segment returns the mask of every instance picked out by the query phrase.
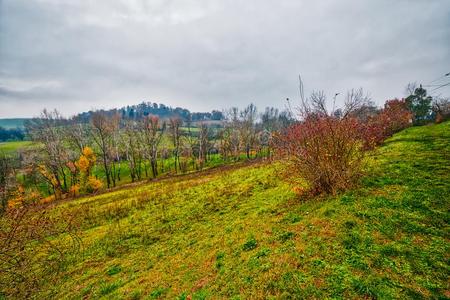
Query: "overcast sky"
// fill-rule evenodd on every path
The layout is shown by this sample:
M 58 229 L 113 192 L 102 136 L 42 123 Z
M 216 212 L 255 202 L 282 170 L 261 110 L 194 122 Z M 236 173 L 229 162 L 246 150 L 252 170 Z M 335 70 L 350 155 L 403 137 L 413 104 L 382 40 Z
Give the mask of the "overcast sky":
M 94 108 L 113 108 L 148 101 L 184 107 L 194 111 L 206 111 L 234 106 L 242 107 L 253 101 L 261 110 L 266 106 L 284 107 L 286 97 L 298 101 L 298 74 L 302 75 L 307 93 L 314 89 L 324 89 L 331 99 L 335 92 L 345 93 L 346 89 L 362 87 L 371 94 L 376 104 L 382 104 L 386 99 L 404 96 L 405 85 L 411 81 L 427 83 L 450 71 L 450 0 L 384 0 L 282 1 L 248 0 L 244 1 L 210 0 L 91 0 L 0 0 L 0 117 L 23 117 L 36 116 L 44 108 L 57 109 L 67 116 Z M 435 91 L 450 96 L 449 87 Z M 450 81 L 437 80 L 433 84 Z

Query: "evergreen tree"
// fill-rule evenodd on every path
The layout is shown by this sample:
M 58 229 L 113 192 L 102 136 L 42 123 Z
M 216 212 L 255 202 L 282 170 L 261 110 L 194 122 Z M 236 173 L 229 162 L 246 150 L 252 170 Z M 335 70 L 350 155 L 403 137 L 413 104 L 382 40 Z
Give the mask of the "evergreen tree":
M 427 91 L 421 85 L 415 89 L 413 93 L 405 99 L 409 110 L 413 113 L 414 124 L 422 124 L 430 120 L 431 116 L 431 107 L 432 97 L 427 95 Z

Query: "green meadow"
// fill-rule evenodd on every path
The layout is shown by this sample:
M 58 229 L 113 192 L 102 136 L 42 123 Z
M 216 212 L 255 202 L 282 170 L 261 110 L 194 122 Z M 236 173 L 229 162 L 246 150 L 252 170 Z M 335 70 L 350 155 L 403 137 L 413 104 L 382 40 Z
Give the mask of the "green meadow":
M 34 143 L 30 141 L 11 141 L 9 142 L 0 142 L 0 152 L 9 153 L 13 153 L 31 146 Z
M 294 193 L 294 183 L 284 180 L 282 163 L 260 163 L 232 166 L 135 185 L 98 195 L 55 203 L 50 212 L 57 220 L 73 215 L 79 227 L 80 246 L 69 252 L 61 263 L 62 271 L 54 277 L 37 298 L 78 299 L 295 299 L 311 298 L 363 299 L 447 299 L 450 295 L 449 277 L 450 161 L 450 121 L 443 124 L 409 128 L 389 139 L 369 156 L 365 174 L 358 188 L 335 196 L 308 198 Z M 70 244 L 66 236 L 56 236 L 53 240 L 63 247 Z

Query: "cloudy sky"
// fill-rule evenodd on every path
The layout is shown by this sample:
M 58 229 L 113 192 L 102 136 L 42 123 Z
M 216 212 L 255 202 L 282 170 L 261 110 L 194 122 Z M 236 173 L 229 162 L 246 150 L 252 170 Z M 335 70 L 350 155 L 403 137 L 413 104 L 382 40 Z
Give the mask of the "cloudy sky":
M 306 90 L 323 89 L 330 96 L 353 87 L 362 87 L 371 94 L 374 101 L 379 104 L 390 98 L 403 96 L 406 83 L 413 81 L 428 83 L 450 71 L 450 0 L 335 0 L 331 1 L 269 0 L 64 0 L 0 0 L 0 117 L 24 117 L 35 116 L 44 108 L 56 108 L 67 116 L 94 108 L 112 108 L 149 101 L 201 111 L 245 105 L 253 101 L 260 108 L 271 105 L 282 108 L 286 98 L 298 99 L 298 74 L 302 74 Z M 449 87 L 435 91 L 450 97 Z M 436 80 L 433 84 L 450 81 Z

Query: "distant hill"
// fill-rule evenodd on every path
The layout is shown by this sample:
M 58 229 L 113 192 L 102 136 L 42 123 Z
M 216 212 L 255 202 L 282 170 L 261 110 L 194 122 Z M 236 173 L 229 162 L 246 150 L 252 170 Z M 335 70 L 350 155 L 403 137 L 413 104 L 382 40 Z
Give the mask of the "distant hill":
M 224 115 L 221 111 L 215 110 L 208 112 L 191 112 L 187 109 L 179 107 L 175 107 L 175 108 L 162 104 L 147 102 L 142 102 L 142 103 L 125 107 L 106 110 L 100 110 L 107 114 L 119 114 L 124 119 L 140 119 L 143 117 L 150 115 L 156 115 L 164 119 L 174 117 L 178 117 L 185 121 L 191 121 L 195 122 L 204 121 L 219 121 L 224 119 Z M 76 115 L 76 118 L 82 121 L 89 121 L 94 111 L 88 111 Z
M 224 116 L 222 112 L 217 110 L 214 110 L 210 112 L 192 112 L 187 109 L 179 107 L 175 107 L 175 108 L 162 104 L 147 102 L 143 102 L 139 104 L 106 110 L 100 110 L 107 114 L 120 114 L 123 119 L 140 119 L 145 116 L 150 115 L 156 115 L 163 119 L 167 119 L 173 117 L 180 117 L 183 121 L 204 122 L 211 124 L 216 124 L 223 120 Z M 24 129 L 24 125 L 27 120 L 31 120 L 31 118 L 5 118 L 0 120 L 0 127 L 4 129 Z M 89 122 L 94 111 L 88 111 L 77 114 L 75 117 L 83 122 Z
M 23 129 L 25 121 L 30 120 L 30 118 L 6 118 L 4 119 L 0 119 L 0 127 L 4 128 L 5 129 L 14 129 L 16 128 Z

